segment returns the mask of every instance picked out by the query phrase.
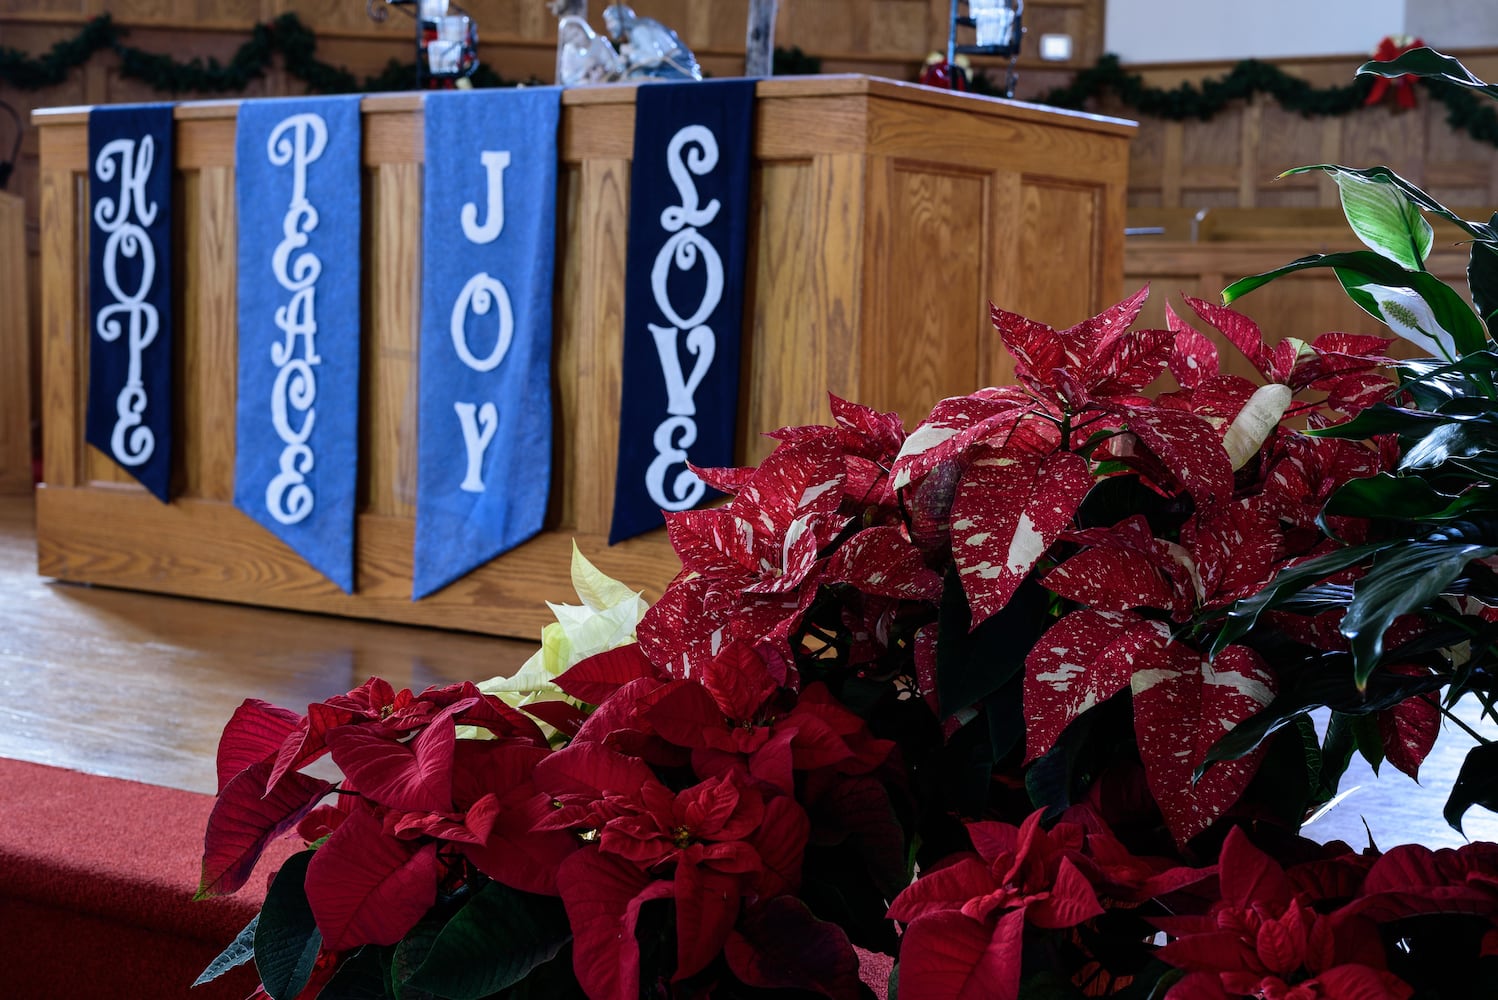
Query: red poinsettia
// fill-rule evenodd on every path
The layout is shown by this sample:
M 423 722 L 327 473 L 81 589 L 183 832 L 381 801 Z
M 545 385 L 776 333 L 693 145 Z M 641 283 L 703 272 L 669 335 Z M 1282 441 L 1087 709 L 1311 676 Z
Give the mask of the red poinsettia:
M 1383 948 L 1374 923 L 1347 907 L 1328 913 L 1318 910 L 1277 863 L 1253 845 L 1239 828 L 1231 830 L 1223 846 L 1219 866 L 1221 900 L 1203 917 L 1159 918 L 1156 923 L 1175 937 L 1157 952 L 1162 960 L 1189 972 L 1166 993 L 1167 1000 L 1224 1000 L 1247 997 L 1281 1000 L 1406 1000 L 1414 991 L 1387 970 Z
M 1165 893 L 1209 875 L 1207 871 L 1159 868 L 1141 859 L 1134 859 L 1107 833 L 1088 834 L 1081 826 L 1064 822 L 1047 831 L 1041 826 L 1041 810 L 1030 814 L 1019 827 L 999 822 L 974 822 L 966 826 L 975 852 L 953 857 L 919 877 L 892 902 L 889 917 L 908 924 L 901 939 L 899 993 L 928 1000 L 1009 1000 L 1019 995 L 1025 926 L 1046 930 L 1069 929 L 1103 914 L 1098 887 L 1128 895 Z
M 765 795 L 730 771 L 677 792 L 664 786 L 645 763 L 596 743 L 576 743 L 549 757 L 536 768 L 536 781 L 556 802 L 554 814 L 537 825 L 540 830 L 569 830 L 579 834 L 584 845 L 562 864 L 557 881 L 574 932 L 574 969 L 586 993 L 602 999 L 639 996 L 639 948 L 634 932 L 643 906 L 653 900 L 670 900 L 674 908 L 677 952 L 673 982 L 697 975 L 728 948 L 735 971 L 757 977 L 771 957 L 757 952 L 758 920 L 764 905 L 797 889 L 810 824 L 804 812 L 788 795 Z M 834 934 L 831 945 L 842 968 L 852 947 Z M 810 936 L 819 950 L 830 947 L 826 929 Z M 851 984 L 843 982 L 829 989 L 830 995 L 845 995 Z M 810 913 L 800 921 L 810 929 Z

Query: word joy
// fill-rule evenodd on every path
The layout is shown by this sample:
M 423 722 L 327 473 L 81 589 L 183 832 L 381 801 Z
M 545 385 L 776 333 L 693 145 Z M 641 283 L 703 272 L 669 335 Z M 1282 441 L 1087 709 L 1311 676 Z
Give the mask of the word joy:
M 514 335 L 514 315 L 509 293 L 502 281 L 480 270 L 466 282 L 454 302 L 449 329 L 453 349 L 462 363 L 472 371 L 483 374 L 495 370 L 506 356 Z M 482 473 L 484 455 L 498 428 L 499 416 L 495 403 L 458 401 L 453 403 L 463 437 L 466 459 L 465 474 L 459 488 L 469 493 L 483 493 L 485 489 Z M 499 237 L 504 227 L 503 175 L 511 160 L 509 151 L 482 151 L 480 158 L 486 172 L 487 203 L 485 220 L 480 224 L 478 207 L 473 201 L 462 205 L 460 221 L 465 238 L 474 245 L 488 245 Z M 494 346 L 482 357 L 475 353 L 468 340 L 467 323 L 469 315 L 486 316 L 495 313 L 497 328 Z

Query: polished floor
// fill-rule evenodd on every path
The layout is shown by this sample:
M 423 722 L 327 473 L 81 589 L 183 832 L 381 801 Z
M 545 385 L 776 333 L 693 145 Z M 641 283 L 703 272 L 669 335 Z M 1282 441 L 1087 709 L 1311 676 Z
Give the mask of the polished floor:
M 237 705 L 250 696 L 302 711 L 309 702 L 348 690 L 374 675 L 411 688 L 513 672 L 535 649 L 534 643 L 58 583 L 36 576 L 32 500 L 27 497 L 0 497 L 0 756 L 196 791 L 215 790 L 214 756 L 219 732 Z
M 0 496 L 0 756 L 202 792 L 215 790 L 214 754 L 220 730 L 242 698 L 256 697 L 303 712 L 307 703 L 354 687 L 373 675 L 413 688 L 511 673 L 535 650 L 533 643 L 57 583 L 36 576 L 32 501 Z M 1382 848 L 1405 842 L 1454 847 L 1463 839 L 1441 819 L 1441 807 L 1473 740 L 1459 729 L 1448 725 L 1423 768 L 1420 785 L 1387 766 L 1378 777 L 1358 758 L 1342 784 L 1345 798 L 1305 832 L 1319 840 L 1342 839 L 1361 847 L 1370 832 Z M 1498 815 L 1474 807 L 1466 819 L 1466 834 L 1474 839 L 1498 840 Z M 1490 738 L 1498 738 L 1493 726 L 1480 722 L 1475 705 L 1464 705 L 1459 715 Z

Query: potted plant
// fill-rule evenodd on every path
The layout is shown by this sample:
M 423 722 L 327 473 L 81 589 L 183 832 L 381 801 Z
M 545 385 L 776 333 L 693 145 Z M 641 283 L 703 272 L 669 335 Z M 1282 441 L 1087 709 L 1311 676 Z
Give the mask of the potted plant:
M 1298 835 L 1356 750 L 1414 774 L 1452 697 L 1475 692 L 1491 707 L 1497 538 L 1490 510 L 1495 357 L 1481 318 L 1419 267 L 1430 240 L 1419 211 L 1445 211 L 1390 173 L 1331 168 L 1368 252 L 1300 260 L 1282 270 L 1332 266 L 1355 299 L 1445 356 L 1393 368 L 1381 338 L 1335 334 L 1268 345 L 1247 316 L 1195 298 L 1161 330 L 1134 329 L 1145 291 L 1066 331 L 994 309 L 995 330 L 1014 358 L 1018 384 L 941 401 L 908 435 L 900 418 L 832 397 L 833 425 L 774 430 L 779 446 L 758 468 L 699 470 L 728 503 L 667 516 L 683 571 L 653 606 L 575 560 L 582 609 L 565 609 L 523 682 L 396 692 L 378 680 L 297 713 L 247 700 L 227 726 L 219 751 L 220 793 L 206 836 L 202 894 L 242 886 L 269 840 L 293 833 L 308 845 L 276 874 L 260 916 L 204 976 L 252 959 L 274 1000 L 302 997 L 826 997 L 997 998 L 1456 997 L 1498 992 L 1498 847 L 1322 846 Z M 1454 789 L 1448 817 L 1495 802 L 1492 743 L 1481 744 Z M 1494 229 L 1464 222 L 1474 237 L 1473 292 L 1485 317 L 1492 311 Z M 1255 365 L 1261 382 L 1224 374 L 1198 323 L 1218 330 Z M 1414 52 L 1377 72 L 1460 72 L 1433 54 Z M 324 754 L 339 767 L 337 784 L 303 770 Z M 1307 716 L 1318 705 L 1334 710 L 1324 736 Z

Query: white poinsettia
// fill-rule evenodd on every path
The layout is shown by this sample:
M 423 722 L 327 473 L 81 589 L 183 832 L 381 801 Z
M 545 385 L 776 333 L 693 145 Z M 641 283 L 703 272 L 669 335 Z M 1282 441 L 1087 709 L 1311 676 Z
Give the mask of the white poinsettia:
M 547 603 L 558 621 L 543 627 L 541 648 L 512 676 L 495 677 L 478 684 L 480 691 L 497 696 L 512 707 L 520 708 L 542 701 L 570 700 L 555 683 L 555 677 L 585 658 L 634 642 L 636 629 L 648 605 L 639 592 L 600 572 L 579 550 L 574 541 L 571 566 L 571 580 L 582 606 Z M 488 735 L 471 727 L 460 727 L 459 736 Z M 542 727 L 549 737 L 554 731 L 543 723 Z

